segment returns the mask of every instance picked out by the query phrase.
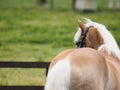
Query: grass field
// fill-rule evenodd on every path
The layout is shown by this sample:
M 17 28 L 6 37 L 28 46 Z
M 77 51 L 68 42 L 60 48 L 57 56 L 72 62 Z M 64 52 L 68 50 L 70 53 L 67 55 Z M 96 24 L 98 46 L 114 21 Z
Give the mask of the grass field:
M 114 10 L 108 10 L 104 8 L 105 7 L 100 4 L 99 5 L 99 11 L 98 11 L 91 13 L 81 13 L 77 11 L 74 11 L 71 6 L 71 1 L 69 0 L 63 1 L 65 0 L 55 0 L 54 3 L 54 8 L 50 9 L 48 4 L 43 6 L 36 6 L 36 4 L 35 0 L 1 0 L 0 7 L 0 60 L 3 61 L 51 61 L 52 58 L 61 51 L 70 48 L 74 48 L 75 46 L 73 42 L 73 37 L 78 27 L 77 22 L 77 20 L 82 18 L 83 17 L 89 18 L 93 20 L 94 21 L 104 24 L 110 31 L 116 39 L 119 45 L 120 45 L 120 11 Z M 45 70 L 35 69 L 36 70 L 30 69 L 11 69 L 7 68 L 9 69 L 0 69 L 0 85 L 37 85 L 44 84 L 45 77 L 44 74 Z

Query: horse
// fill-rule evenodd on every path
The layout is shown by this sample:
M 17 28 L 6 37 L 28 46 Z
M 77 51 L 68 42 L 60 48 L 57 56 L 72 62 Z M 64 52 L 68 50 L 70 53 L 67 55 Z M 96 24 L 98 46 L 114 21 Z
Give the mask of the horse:
M 79 25 L 79 28 L 76 34 L 75 33 L 74 42 L 77 44 L 78 48 L 68 49 L 63 51 L 54 57 L 50 64 L 48 73 L 45 86 L 45 90 L 91 90 L 120 90 L 120 77 L 119 79 L 120 73 L 120 57 L 118 47 L 113 37 L 110 33 L 105 27 L 104 25 L 97 23 L 87 19 L 87 23 L 85 24 L 84 24 L 80 21 L 78 21 Z M 111 47 L 115 49 L 114 50 L 112 49 L 111 48 Z M 108 45 L 113 45 L 111 46 Z
M 74 41 L 76 44 L 78 48 L 85 47 L 93 48 L 94 49 L 98 51 L 103 55 L 108 66 L 109 68 L 110 66 L 109 72 L 111 71 L 114 77 L 116 77 L 116 81 L 114 82 L 118 82 L 116 84 L 116 89 L 114 86 L 115 89 L 112 89 L 110 88 L 106 90 L 118 90 L 120 89 L 117 85 L 120 85 L 120 81 L 119 77 L 120 73 L 120 51 L 116 41 L 112 35 L 106 27 L 102 24 L 97 23 L 92 21 L 89 19 L 85 18 L 85 20 L 86 24 L 82 23 L 79 19 L 78 22 L 79 27 L 74 37 Z

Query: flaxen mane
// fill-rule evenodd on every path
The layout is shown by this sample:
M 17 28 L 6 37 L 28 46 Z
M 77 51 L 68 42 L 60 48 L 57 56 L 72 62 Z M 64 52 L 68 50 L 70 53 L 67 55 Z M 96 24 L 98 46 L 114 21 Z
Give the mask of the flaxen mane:
M 101 45 L 98 49 L 98 51 L 103 50 L 105 50 L 108 54 L 109 55 L 113 55 L 119 59 L 120 61 L 120 50 L 119 49 L 116 41 L 112 35 L 104 25 L 94 22 L 89 19 L 85 19 L 86 23 L 85 26 L 87 27 L 94 26 L 96 29 L 97 27 L 97 29 L 103 38 L 104 42 L 105 43 Z M 77 42 L 79 37 L 80 37 L 81 33 L 81 29 L 79 28 L 74 38 L 74 42 Z

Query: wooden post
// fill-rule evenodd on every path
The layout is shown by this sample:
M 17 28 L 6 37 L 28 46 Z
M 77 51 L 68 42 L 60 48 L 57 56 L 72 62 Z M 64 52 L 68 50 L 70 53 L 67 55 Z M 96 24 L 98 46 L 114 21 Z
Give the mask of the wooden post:
M 73 0 L 72 5 L 73 9 L 75 9 L 75 6 L 76 0 Z
M 50 7 L 53 8 L 53 0 L 50 0 Z
M 39 5 L 43 5 L 48 2 L 47 1 L 47 0 L 37 0 L 37 4 Z

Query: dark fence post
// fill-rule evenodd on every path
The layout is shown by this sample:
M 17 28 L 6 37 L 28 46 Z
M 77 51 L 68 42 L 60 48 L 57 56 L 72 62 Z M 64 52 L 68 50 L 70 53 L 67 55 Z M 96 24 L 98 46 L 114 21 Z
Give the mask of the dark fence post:
M 53 8 L 53 0 L 50 0 L 50 4 L 51 6 L 49 7 Z
M 37 0 L 37 4 L 39 5 L 43 5 L 47 3 L 47 0 Z
M 72 5 L 74 10 L 75 7 L 75 4 L 76 0 L 73 0 Z

